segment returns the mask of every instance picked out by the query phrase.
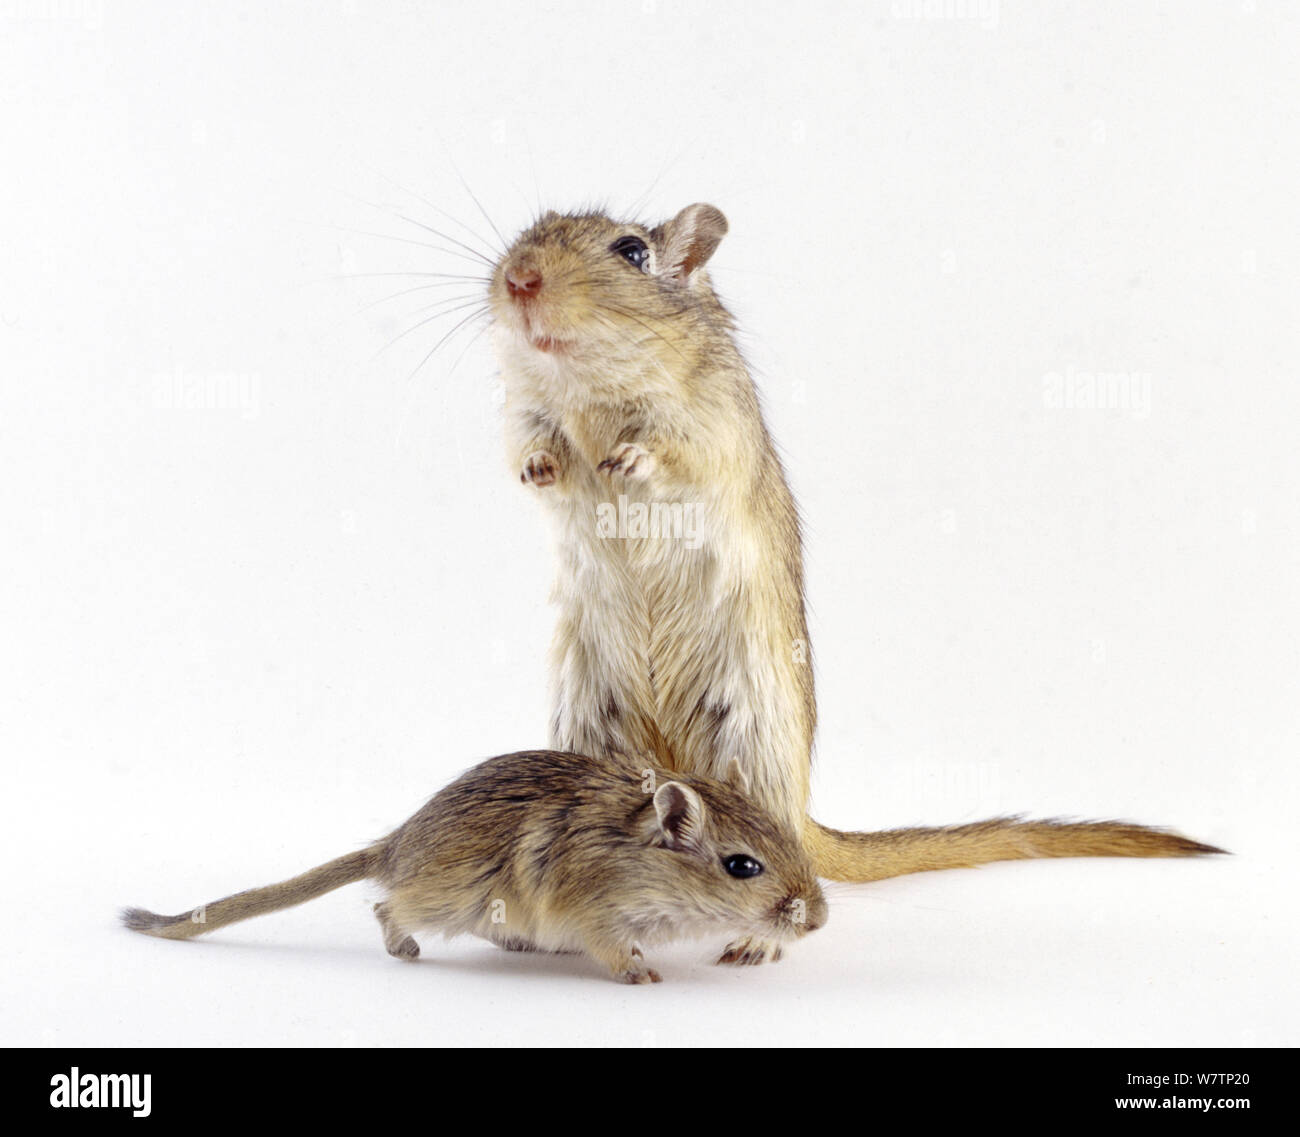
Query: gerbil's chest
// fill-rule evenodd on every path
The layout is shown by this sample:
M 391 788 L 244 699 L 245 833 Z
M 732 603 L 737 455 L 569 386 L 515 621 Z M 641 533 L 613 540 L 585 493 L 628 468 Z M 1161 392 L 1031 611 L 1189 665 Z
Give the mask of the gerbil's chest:
M 716 487 L 683 478 L 679 469 L 667 468 L 664 456 L 655 452 L 654 442 L 632 432 L 594 428 L 584 423 L 573 423 L 573 434 L 566 433 L 573 451 L 564 501 L 557 494 L 552 502 L 560 508 L 563 541 L 572 548 L 582 548 L 599 561 L 611 555 L 627 561 L 630 566 L 656 567 L 676 574 L 697 575 L 726 533 Z M 631 476 L 601 468 L 602 463 L 621 453 L 625 443 L 646 447 L 648 458 L 637 459 L 642 465 L 651 464 L 647 476 Z
M 598 493 L 612 485 L 608 476 L 603 474 L 597 479 L 599 465 L 612 454 L 615 447 L 636 432 L 642 417 L 631 407 L 589 409 L 578 411 L 555 410 L 549 413 L 577 459 L 577 465 L 582 472 L 593 476 L 582 480 L 589 490 Z

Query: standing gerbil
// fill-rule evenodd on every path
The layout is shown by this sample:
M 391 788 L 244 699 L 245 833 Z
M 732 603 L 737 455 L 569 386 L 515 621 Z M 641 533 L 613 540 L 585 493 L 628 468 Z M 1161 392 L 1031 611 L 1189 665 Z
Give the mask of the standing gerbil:
M 132 930 L 170 939 L 189 939 L 241 920 L 297 905 L 356 880 L 372 879 L 387 889 L 387 900 L 375 906 L 389 954 L 409 961 L 420 954 L 413 933 L 477 934 L 511 950 L 583 951 L 605 965 L 616 979 L 630 983 L 659 982 L 660 976 L 644 962 L 641 947 L 702 934 L 742 935 L 783 942 L 823 926 L 828 911 L 815 873 L 796 832 L 749 800 L 743 772 L 734 763 L 723 780 L 646 768 L 618 754 L 597 760 L 571 753 L 532 750 L 488 759 L 451 783 L 387 838 L 284 882 L 239 893 L 173 917 L 127 908 L 121 919 Z
M 555 595 L 560 610 L 553 655 L 553 746 L 589 754 L 644 753 L 673 771 L 717 775 L 735 758 L 742 764 L 758 801 L 801 832 L 819 874 L 838 880 L 869 881 L 916 871 L 1040 856 L 1175 856 L 1219 851 L 1171 833 L 1113 821 L 1072 824 L 1004 819 L 946 828 L 845 834 L 806 817 L 816 711 L 803 594 L 801 541 L 797 510 L 763 419 L 755 386 L 733 338 L 733 320 L 714 293 L 704 268 L 728 228 L 721 211 L 696 203 L 655 228 L 602 215 L 546 213 L 516 239 L 495 267 L 489 287 L 512 458 L 521 479 L 536 488 L 557 526 L 559 563 Z M 775 945 L 734 944 L 719 962 L 762 959 Z

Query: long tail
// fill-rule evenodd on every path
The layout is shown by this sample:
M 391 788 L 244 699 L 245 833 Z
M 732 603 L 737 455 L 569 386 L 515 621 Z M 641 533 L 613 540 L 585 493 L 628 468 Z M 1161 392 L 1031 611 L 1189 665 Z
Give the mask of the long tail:
M 1225 853 L 1222 849 L 1186 838 L 1171 831 L 1115 821 L 1068 822 L 1056 820 L 1026 821 L 1016 817 L 1006 817 L 948 827 L 903 829 L 874 832 L 844 832 L 826 827 L 808 817 L 805 827 L 805 843 L 821 876 L 838 881 L 869 882 L 922 871 L 976 866 L 989 862 L 1037 858 L 1112 856 L 1133 857 L 1175 857 Z
M 121 913 L 122 923 L 131 930 L 168 939 L 187 939 L 210 932 L 230 924 L 303 903 L 345 885 L 365 878 L 371 874 L 375 853 L 371 848 L 343 856 L 286 881 L 238 893 L 175 916 L 163 916 L 139 908 L 126 908 Z

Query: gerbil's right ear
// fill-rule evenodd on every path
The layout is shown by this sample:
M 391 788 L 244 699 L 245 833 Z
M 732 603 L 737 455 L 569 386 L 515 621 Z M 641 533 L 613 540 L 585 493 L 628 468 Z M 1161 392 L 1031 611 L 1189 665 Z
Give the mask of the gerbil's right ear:
M 658 786 L 653 799 L 660 829 L 667 847 L 680 850 L 698 847 L 702 838 L 704 815 L 704 807 L 697 793 L 680 782 L 670 781 Z
M 711 257 L 728 229 L 726 218 L 716 207 L 703 203 L 696 203 L 686 207 L 671 220 L 655 230 L 653 235 L 661 246 L 659 260 L 660 274 L 683 283 L 689 283 L 692 277 Z

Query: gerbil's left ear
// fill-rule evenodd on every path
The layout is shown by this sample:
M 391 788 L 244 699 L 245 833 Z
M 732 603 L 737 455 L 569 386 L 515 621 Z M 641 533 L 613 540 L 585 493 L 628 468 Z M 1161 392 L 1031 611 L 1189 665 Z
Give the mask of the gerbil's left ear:
M 748 777 L 739 759 L 733 756 L 726 766 L 726 780 L 735 789 L 748 796 L 750 792 L 750 785 Z
M 688 284 L 692 277 L 711 257 L 728 229 L 726 218 L 716 207 L 703 203 L 696 203 L 686 207 L 671 220 L 658 228 L 653 235 L 661 246 L 659 261 L 661 275 Z
M 653 799 L 661 832 L 668 847 L 674 849 L 690 849 L 698 846 L 702 838 L 704 807 L 697 793 L 682 783 L 671 781 L 658 786 Z

